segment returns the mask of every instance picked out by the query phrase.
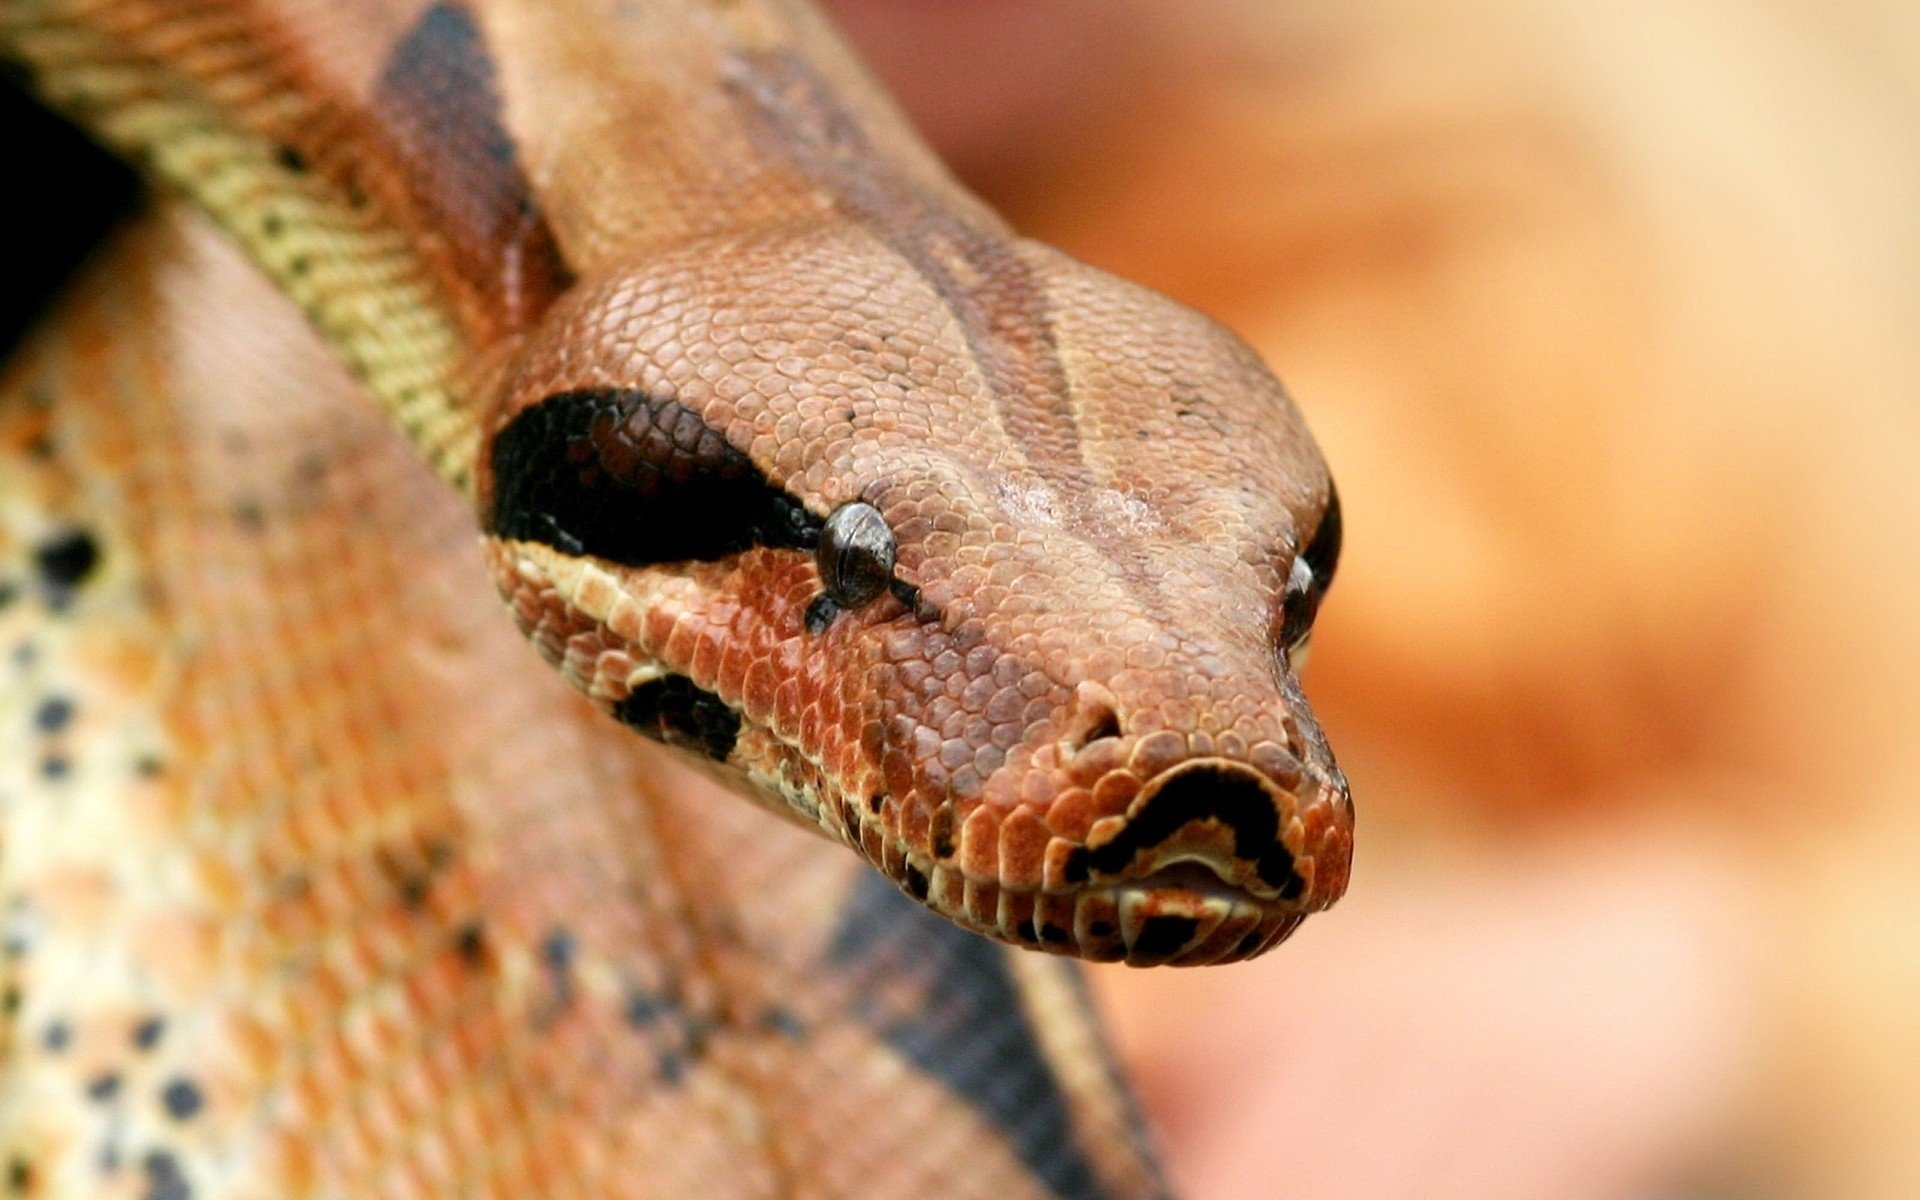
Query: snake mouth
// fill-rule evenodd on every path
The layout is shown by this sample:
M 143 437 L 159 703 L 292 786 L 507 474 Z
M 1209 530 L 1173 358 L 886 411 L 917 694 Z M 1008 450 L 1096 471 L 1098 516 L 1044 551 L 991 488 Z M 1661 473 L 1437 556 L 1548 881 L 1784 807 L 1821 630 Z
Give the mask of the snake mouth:
M 1214 884 L 1264 901 L 1298 902 L 1307 891 L 1307 882 L 1298 866 L 1303 833 L 1294 792 L 1245 762 L 1210 756 L 1185 762 L 1151 779 L 1122 814 L 1095 821 L 1086 840 L 1085 864 L 1091 878 L 1131 881 L 1140 887 L 1164 876 L 1166 886 L 1199 886 L 1210 873 Z
M 1150 780 L 1124 812 L 1100 818 L 1077 841 L 1045 829 L 1032 811 L 998 812 L 984 806 L 971 811 L 952 840 L 929 838 L 937 853 L 881 815 L 848 810 L 850 840 L 913 897 L 950 919 L 1002 941 L 1094 960 L 1141 965 L 1203 965 L 1248 959 L 1283 941 L 1309 912 L 1331 901 L 1314 883 L 1316 872 L 1332 887 L 1343 860 L 1315 863 L 1293 792 L 1243 762 L 1208 757 L 1177 765 Z

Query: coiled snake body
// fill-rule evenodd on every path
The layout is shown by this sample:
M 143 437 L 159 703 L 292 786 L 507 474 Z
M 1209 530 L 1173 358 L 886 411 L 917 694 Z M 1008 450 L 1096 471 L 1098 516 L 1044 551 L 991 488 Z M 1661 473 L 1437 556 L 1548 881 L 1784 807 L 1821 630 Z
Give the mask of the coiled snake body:
M 0 795 L 8 1044 L 0 1101 L 0 1190 L 22 1195 L 1141 1196 L 1160 1190 L 1066 959 L 1000 948 L 957 927 L 1070 956 L 1189 965 L 1259 954 L 1345 888 L 1352 818 L 1346 791 L 1291 668 L 1339 551 L 1332 484 L 1294 408 L 1250 351 L 1209 321 L 1011 234 L 928 156 L 815 13 L 781 1 L 5 0 L 0 45 L 38 92 L 172 194 L 124 232 L 6 371 L 0 405 Z M 530 640 L 588 700 L 541 676 L 472 596 L 488 572 Z M 867 858 L 881 872 L 723 796 L 686 764 Z M 451 489 L 413 468 L 410 441 Z M 676 751 L 624 735 L 593 707 Z

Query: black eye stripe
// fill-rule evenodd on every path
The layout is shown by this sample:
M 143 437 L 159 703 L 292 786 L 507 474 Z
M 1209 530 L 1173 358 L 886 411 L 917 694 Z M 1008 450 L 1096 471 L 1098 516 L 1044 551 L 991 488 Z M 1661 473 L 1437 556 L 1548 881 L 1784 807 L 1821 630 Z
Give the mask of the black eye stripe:
M 684 675 L 670 674 L 639 686 L 615 706 L 614 714 L 622 723 L 655 740 L 699 752 L 717 761 L 724 761 L 731 755 L 739 734 L 742 719 L 716 695 L 701 688 Z
M 793 496 L 774 485 L 749 458 L 689 408 L 627 389 L 595 389 L 559 393 L 521 412 L 496 436 L 491 451 L 493 498 L 490 529 L 502 537 L 542 542 L 568 553 L 590 555 L 633 566 L 688 560 L 712 561 L 758 545 L 812 551 L 823 523 Z

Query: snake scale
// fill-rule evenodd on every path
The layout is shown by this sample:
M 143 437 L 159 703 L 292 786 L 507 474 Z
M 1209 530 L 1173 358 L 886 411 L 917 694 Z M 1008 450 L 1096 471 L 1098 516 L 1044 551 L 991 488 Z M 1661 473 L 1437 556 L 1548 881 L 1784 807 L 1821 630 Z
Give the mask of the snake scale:
M 1295 408 L 1251 350 L 1209 320 L 1017 236 L 945 174 L 815 11 L 780 0 L 4 0 L 0 51 L 35 95 L 141 171 L 151 202 L 113 236 L 0 376 L 0 1020 L 0 1194 L 41 1196 L 1152 1197 L 1165 1190 L 1087 1004 L 1073 957 L 1185 966 L 1258 955 L 1345 889 L 1352 805 L 1295 673 L 1342 533 L 1332 482 Z M 551 675 L 481 596 L 492 582 Z

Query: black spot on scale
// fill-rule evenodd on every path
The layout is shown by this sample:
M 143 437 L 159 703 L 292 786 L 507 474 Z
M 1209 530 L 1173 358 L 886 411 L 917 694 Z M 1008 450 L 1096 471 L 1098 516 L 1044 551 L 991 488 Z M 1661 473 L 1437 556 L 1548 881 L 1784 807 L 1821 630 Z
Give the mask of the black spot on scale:
M 99 562 L 100 556 L 98 545 L 92 536 L 84 530 L 70 530 L 54 536 L 39 544 L 34 551 L 36 566 L 44 582 L 52 589 L 63 591 L 77 587 L 89 577 Z
M 762 1023 L 765 1028 L 789 1041 L 798 1041 L 806 1034 L 806 1027 L 800 1017 L 790 1009 L 776 1005 L 767 1009 L 762 1016 Z
M 484 931 L 478 922 L 468 922 L 457 929 L 454 938 L 454 949 L 464 963 L 472 967 L 478 967 L 486 961 L 487 949 Z
M 199 1087 L 190 1079 L 181 1078 L 170 1081 L 161 1091 L 161 1102 L 169 1116 L 178 1121 L 189 1120 L 200 1112 L 204 1104 L 204 1097 Z
M 133 1029 L 131 1037 L 134 1046 L 143 1052 L 150 1051 L 158 1044 L 165 1031 L 165 1020 L 158 1016 L 148 1016 L 140 1021 Z
M 166 1151 L 156 1150 L 148 1153 L 144 1158 L 142 1164 L 147 1177 L 148 1187 L 141 1200 L 191 1200 L 192 1191 L 175 1157 Z
M 622 1014 L 626 1023 L 635 1030 L 644 1030 L 664 1020 L 683 1015 L 683 1009 L 678 999 L 667 993 L 650 990 L 636 985 L 629 988 L 623 1001 Z
M 996 1128 L 1019 1159 L 1059 1200 L 1105 1200 L 1106 1194 L 1074 1136 L 1067 1093 L 1054 1074 L 1027 1018 L 1005 957 L 1012 952 L 926 911 L 875 872 L 863 872 L 845 907 L 827 953 L 833 965 L 855 979 L 856 1015 L 921 1071 L 940 1080 Z M 878 998 L 897 994 L 901 980 L 912 981 L 924 1002 L 907 1011 Z
M 1193 938 L 1198 929 L 1198 921 L 1194 918 L 1170 916 L 1158 916 L 1147 919 L 1130 948 L 1132 956 L 1140 960 L 1150 960 L 1170 957 L 1186 946 Z
M 7 1171 L 7 1183 L 10 1191 L 16 1194 L 28 1194 L 32 1189 L 36 1178 L 31 1162 L 24 1158 L 16 1156 L 9 1160 Z
M 571 1004 L 574 994 L 573 970 L 578 950 L 578 944 L 573 934 L 563 928 L 553 928 L 542 940 L 540 948 L 541 959 L 546 968 L 555 1003 L 563 1007 Z
M 118 1094 L 121 1084 L 121 1079 L 117 1073 L 106 1073 L 96 1077 L 87 1084 L 86 1093 L 90 1100 L 103 1103 L 109 1101 Z
M 907 892 L 916 900 L 924 901 L 928 897 L 930 883 L 928 877 L 912 863 L 906 863 L 903 869 L 903 882 Z
M 812 600 L 805 611 L 803 622 L 805 630 L 809 635 L 817 636 L 825 632 L 842 610 L 839 604 L 826 594 L 821 594 Z
M 36 709 L 34 716 L 34 724 L 40 732 L 48 734 L 58 733 L 70 723 L 74 712 L 74 707 L 71 701 L 63 697 L 47 697 Z
M 615 706 L 614 714 L 621 722 L 643 734 L 667 744 L 698 751 L 715 760 L 724 762 L 733 752 L 741 724 L 740 717 L 716 695 L 701 688 L 683 675 L 668 675 L 639 686 Z
M 692 560 L 713 561 L 758 546 L 813 551 L 824 523 L 792 496 L 775 486 L 752 461 L 691 409 L 632 390 L 598 389 L 560 393 L 522 411 L 496 436 L 489 456 L 493 475 L 492 531 L 502 537 L 540 542 L 570 554 L 587 554 L 632 567 Z

